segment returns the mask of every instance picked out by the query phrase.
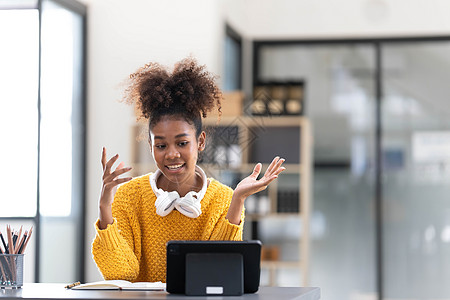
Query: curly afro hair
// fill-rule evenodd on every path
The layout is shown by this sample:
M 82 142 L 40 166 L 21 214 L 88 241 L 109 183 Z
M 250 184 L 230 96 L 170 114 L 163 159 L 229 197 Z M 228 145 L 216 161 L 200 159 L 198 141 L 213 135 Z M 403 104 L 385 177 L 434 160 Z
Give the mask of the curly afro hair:
M 150 63 L 139 69 L 134 73 L 130 75 L 128 88 L 126 88 L 124 98 L 125 102 L 136 105 L 140 113 L 140 118 L 144 117 L 149 120 L 149 129 L 151 130 L 164 116 L 181 117 L 190 124 L 194 125 L 198 137 L 202 130 L 202 126 L 201 117 L 206 117 L 208 112 L 212 111 L 216 106 L 220 117 L 221 113 L 221 101 L 222 95 L 215 81 L 217 78 L 206 70 L 204 65 L 199 65 L 195 59 L 189 57 L 175 64 L 173 71 L 171 72 L 165 67 L 157 63 Z

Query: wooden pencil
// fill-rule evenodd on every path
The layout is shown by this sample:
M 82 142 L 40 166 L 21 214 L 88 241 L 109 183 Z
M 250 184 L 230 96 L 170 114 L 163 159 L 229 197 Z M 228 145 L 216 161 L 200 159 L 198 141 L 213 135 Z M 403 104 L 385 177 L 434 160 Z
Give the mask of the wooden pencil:
M 33 227 L 31 227 L 29 233 L 23 247 L 22 253 L 21 251 L 20 255 L 21 254 L 24 252 L 27 245 L 29 241 L 32 234 L 32 231 Z
M 17 243 L 15 247 L 15 251 L 16 255 L 18 253 L 19 245 L 21 241 L 21 237 L 23 226 L 23 224 L 20 228 L 18 235 Z
M 11 229 L 9 225 L 7 225 L 7 235 L 9 250 L 9 254 L 14 254 L 14 248 L 12 240 L 12 234 Z M 8 262 L 10 268 L 11 274 L 11 280 L 14 281 L 16 280 L 15 275 L 16 271 L 15 273 L 16 266 L 15 263 L 14 258 L 15 257 L 11 256 L 11 260 L 12 261 Z
M 12 249 L 11 254 L 15 254 L 15 251 L 17 243 L 18 237 L 18 233 L 17 231 L 13 231 L 12 234 L 12 240 L 13 244 L 12 245 Z
M 23 248 L 28 235 L 28 231 L 25 231 L 25 232 L 22 239 L 21 244 L 18 250 L 19 251 L 15 251 L 19 254 L 22 254 L 23 252 Z
M 15 249 L 15 253 L 17 254 L 21 254 L 20 251 L 20 249 L 22 249 L 23 244 L 27 236 L 27 235 L 26 231 L 20 240 L 19 244 L 18 242 L 16 247 Z
M 5 254 L 8 250 L 8 248 L 3 236 L 0 230 L 0 237 L 2 242 L 5 249 Z
M 14 249 L 12 240 L 12 236 L 11 229 L 9 225 L 7 225 L 7 232 L 8 248 L 8 254 L 14 254 Z

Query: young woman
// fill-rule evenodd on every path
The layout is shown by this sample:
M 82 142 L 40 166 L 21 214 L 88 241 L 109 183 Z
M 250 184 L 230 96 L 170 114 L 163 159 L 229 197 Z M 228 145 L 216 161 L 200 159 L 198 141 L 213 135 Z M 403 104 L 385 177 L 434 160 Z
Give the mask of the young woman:
M 92 250 L 94 259 L 105 279 L 120 279 L 134 281 L 165 282 L 166 270 L 166 254 L 165 245 L 170 240 L 242 240 L 242 232 L 244 219 L 244 201 L 248 196 L 263 190 L 285 169 L 282 165 L 284 160 L 276 156 L 260 180 L 257 180 L 263 166 L 258 162 L 251 175 L 239 182 L 234 191 L 213 178 L 208 178 L 197 163 L 199 153 L 205 149 L 206 134 L 202 129 L 202 118 L 216 106 L 220 114 L 220 102 L 221 94 L 215 82 L 214 77 L 194 60 L 189 58 L 178 63 L 172 72 L 157 64 L 146 65 L 130 76 L 130 85 L 126 92 L 125 100 L 130 103 L 136 103 L 143 117 L 149 119 L 149 138 L 150 150 L 158 169 L 154 172 L 136 178 L 118 177 L 132 169 L 121 163 L 113 171 L 113 165 L 118 159 L 118 154 L 108 160 L 105 147 L 102 154 L 103 184 L 99 204 L 99 218 L 96 223 L 96 234 Z

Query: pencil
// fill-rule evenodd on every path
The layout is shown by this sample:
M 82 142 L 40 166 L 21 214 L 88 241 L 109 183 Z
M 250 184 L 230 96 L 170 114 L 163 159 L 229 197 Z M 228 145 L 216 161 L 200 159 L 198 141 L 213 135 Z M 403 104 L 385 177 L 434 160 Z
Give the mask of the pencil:
M 7 225 L 7 235 L 9 250 L 9 254 L 14 254 L 14 248 L 12 240 L 12 234 L 11 229 L 9 225 Z M 13 259 L 10 260 L 9 265 L 12 277 L 11 279 L 14 281 L 15 281 L 15 263 Z M 11 258 L 13 258 L 12 256 Z
M 22 252 L 19 254 L 22 254 L 24 252 L 27 245 L 30 239 L 32 232 L 33 227 L 31 227 L 27 238 L 25 242 L 24 243 Z
M 18 253 L 19 243 L 20 245 L 21 239 L 22 230 L 23 228 L 23 224 L 20 228 L 18 235 L 18 240 L 17 244 L 15 248 L 15 253 Z
M 1 232 L 0 233 L 0 237 L 2 242 L 5 249 L 5 254 L 8 250 L 8 248 L 3 236 Z
M 11 254 L 15 254 L 15 250 L 18 238 L 18 235 L 16 230 L 14 233 L 13 231 L 12 241 L 13 241 Z
M 79 281 L 74 283 L 73 283 L 66 286 L 65 287 L 66 289 L 70 289 L 81 284 Z
M 23 224 L 20 228 L 18 235 L 20 239 L 21 233 L 22 235 Z
M 27 236 L 27 232 L 25 232 L 21 239 L 19 243 L 17 243 L 17 245 L 15 249 L 15 253 L 17 254 L 21 254 L 20 252 L 21 248 L 22 250 L 23 244 Z
M 14 250 L 12 239 L 11 229 L 9 225 L 7 225 L 7 232 L 8 248 L 8 253 L 6 254 L 15 254 L 11 252 L 15 251 Z

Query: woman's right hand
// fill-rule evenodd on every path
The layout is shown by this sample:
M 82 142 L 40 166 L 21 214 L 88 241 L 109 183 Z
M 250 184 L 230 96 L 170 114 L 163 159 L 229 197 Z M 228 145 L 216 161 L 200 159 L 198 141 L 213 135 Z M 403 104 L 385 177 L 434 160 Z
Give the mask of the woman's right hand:
M 106 149 L 107 148 L 103 147 L 102 156 L 102 160 L 101 160 L 103 169 L 102 186 L 101 194 L 99 204 L 99 211 L 100 229 L 105 229 L 107 225 L 113 223 L 112 209 L 111 208 L 118 185 L 130 181 L 132 177 L 119 178 L 117 177 L 131 170 L 131 167 L 125 167 L 123 162 L 120 163 L 114 171 L 111 170 L 112 166 L 118 160 L 119 155 L 117 154 L 109 160 L 107 162 L 106 153 Z

